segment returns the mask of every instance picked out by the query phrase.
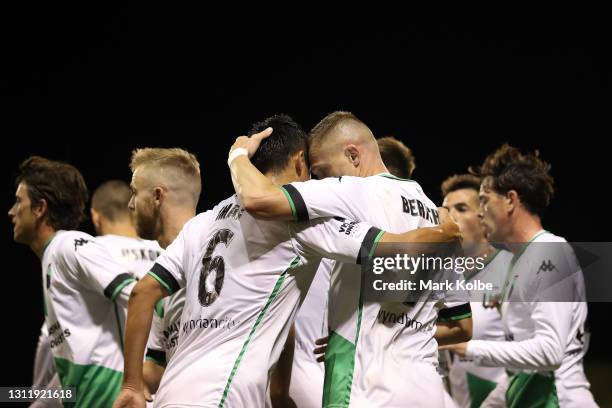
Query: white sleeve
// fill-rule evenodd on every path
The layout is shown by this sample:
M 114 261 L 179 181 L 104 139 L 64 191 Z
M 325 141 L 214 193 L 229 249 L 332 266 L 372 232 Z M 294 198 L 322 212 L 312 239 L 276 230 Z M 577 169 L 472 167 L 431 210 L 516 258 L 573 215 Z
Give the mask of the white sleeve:
M 452 289 L 446 290 L 443 295 L 442 308 L 438 313 L 438 321 L 443 322 L 456 321 L 472 317 L 471 308 L 469 301 L 469 295 L 467 291 L 457 285 L 458 283 L 464 280 L 464 276 L 462 273 L 458 273 L 452 270 L 442 271 L 442 276 L 444 276 L 446 280 L 453 283 Z
M 295 221 L 305 221 L 323 217 L 340 217 L 359 220 L 358 213 L 354 208 L 357 203 L 363 204 L 369 202 L 366 196 L 367 192 L 359 177 L 332 177 L 320 180 L 311 180 L 304 182 L 297 182 L 285 185 L 281 188 L 285 194 L 290 204 Z
M 383 232 L 369 224 L 347 220 L 340 218 L 322 218 L 306 223 L 290 223 L 289 227 L 293 238 L 296 243 L 300 253 L 304 255 L 316 256 L 353 264 L 360 263 L 361 257 L 371 256 Z
M 112 301 L 117 300 L 127 305 L 127 300 L 136 280 L 135 276 L 121 263 L 114 257 L 107 248 L 94 238 L 86 234 L 76 234 L 64 242 L 61 248 L 63 260 L 67 265 L 69 270 L 76 270 L 79 283 L 96 292 L 102 294 Z
M 183 262 L 185 256 L 186 242 L 188 238 L 191 222 L 190 220 L 183 227 L 179 234 L 175 239 L 157 259 L 148 274 L 157 280 L 166 290 L 168 295 L 172 295 L 180 289 L 185 287 L 186 282 L 185 277 Z
M 166 359 L 166 354 L 164 344 L 164 335 L 163 331 L 164 325 L 163 326 L 166 301 L 170 298 L 166 297 L 159 300 L 155 307 L 155 313 L 154 313 L 145 356 L 145 359 L 150 361 L 160 366 L 165 367 L 167 362 Z
M 47 387 L 51 381 L 55 372 L 53 364 L 53 359 L 51 351 L 46 323 L 43 323 L 37 345 L 35 354 L 32 387 Z
M 530 264 L 531 270 L 523 270 L 518 273 L 528 273 L 530 278 L 524 286 L 524 293 L 528 293 L 528 298 L 523 303 L 529 304 L 531 311 L 531 318 L 534 323 L 534 337 L 520 341 L 507 341 L 501 342 L 477 340 L 469 341 L 467 349 L 467 356 L 475 359 L 485 365 L 505 366 L 520 369 L 554 370 L 562 363 L 571 329 L 572 317 L 574 305 L 575 276 L 563 253 L 563 247 L 553 247 L 546 253 L 545 260 L 555 265 L 557 270 L 541 272 L 537 269 L 541 263 L 537 261 Z M 520 291 L 521 287 L 514 290 Z

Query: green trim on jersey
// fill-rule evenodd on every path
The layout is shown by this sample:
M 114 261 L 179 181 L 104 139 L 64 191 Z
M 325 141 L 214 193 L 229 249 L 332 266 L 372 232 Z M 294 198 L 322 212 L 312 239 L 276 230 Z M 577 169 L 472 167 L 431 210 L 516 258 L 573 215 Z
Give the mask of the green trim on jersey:
M 439 319 L 438 320 L 438 321 L 443 322 L 456 321 L 465 319 L 473 317 L 471 311 L 470 313 L 466 313 L 461 315 L 448 317 L 449 318 Z
M 154 310 L 156 314 L 157 314 L 159 318 L 163 318 L 164 316 L 165 311 L 164 308 L 164 300 L 162 297 L 155 305 Z
M 296 267 L 300 264 L 300 260 L 297 256 L 292 259 L 290 264 L 280 275 L 275 284 L 273 289 L 266 302 L 266 303 L 258 315 L 256 321 L 251 329 L 233 366 L 228 379 L 220 401 L 218 405 L 219 408 L 223 407 L 230 390 L 233 379 L 239 367 L 241 361 L 245 354 L 255 332 L 263 320 L 267 311 L 279 292 L 283 284 L 288 271 Z
M 470 408 L 476 408 L 480 407 L 489 394 L 497 385 L 497 383 L 480 377 L 468 372 L 466 374 L 469 396 L 471 401 Z
M 75 387 L 76 403 L 64 403 L 64 407 L 106 407 L 110 408 L 120 391 L 123 373 L 109 368 L 93 364 L 85 365 L 76 364 L 61 358 L 54 358 L 54 362 L 63 388 L 71 387 Z
M 525 407 L 536 408 L 558 408 L 559 404 L 553 372 L 549 375 L 545 375 L 538 373 L 518 373 L 511 378 L 506 393 L 506 406 L 509 408 L 521 408 Z
M 150 271 L 147 274 L 154 278 L 156 280 L 166 289 L 168 294 L 170 295 L 173 293 L 169 285 L 165 282 L 157 275 L 154 272 Z
M 122 355 L 124 355 L 124 348 L 123 341 L 124 337 L 122 327 L 122 323 L 119 314 L 118 308 L 116 302 L 113 302 L 113 307 L 115 314 L 120 341 L 120 347 Z
M 400 181 L 404 181 L 415 182 L 414 180 L 410 179 L 406 179 L 398 177 L 390 173 L 386 172 L 382 173 L 380 173 L 375 176 L 381 176 L 386 178 L 398 180 Z
M 286 197 L 290 205 L 291 210 L 294 221 L 298 222 L 298 217 L 295 205 L 289 193 L 283 186 L 279 187 Z
M 386 231 L 381 230 L 379 232 L 374 240 L 374 241 L 369 253 L 369 257 L 370 259 L 372 258 L 380 240 L 385 232 Z
M 122 282 L 116 287 L 111 296 L 110 301 L 114 301 L 117 296 L 121 291 L 124 288 L 128 285 L 133 282 L 137 282 L 135 278 L 131 277 L 132 278 L 128 278 Z
M 161 367 L 166 367 L 166 363 L 167 362 L 158 360 L 153 357 L 149 356 L 146 356 L 144 360 L 149 361 Z
M 351 342 L 336 332 L 331 331 L 329 337 L 327 348 L 325 355 L 325 375 L 323 395 L 323 407 L 347 407 L 349 403 L 352 385 L 356 350 L 356 345 Z

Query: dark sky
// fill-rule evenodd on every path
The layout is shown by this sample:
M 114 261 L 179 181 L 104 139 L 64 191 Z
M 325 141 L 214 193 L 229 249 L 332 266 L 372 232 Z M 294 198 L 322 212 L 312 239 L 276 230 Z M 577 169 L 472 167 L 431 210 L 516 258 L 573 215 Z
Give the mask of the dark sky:
M 146 146 L 180 146 L 197 153 L 203 168 L 204 192 L 200 207 L 204 210 L 233 192 L 225 160 L 233 138 L 248 131 L 251 123 L 275 113 L 286 112 L 308 129 L 329 112 L 340 109 L 352 111 L 372 128 L 376 136 L 395 135 L 412 148 L 418 160 L 414 177 L 435 202 L 440 200 L 439 185 L 444 178 L 481 162 L 485 155 L 506 141 L 527 149 L 539 149 L 543 158 L 551 162 L 557 185 L 557 196 L 544 220 L 546 228 L 573 241 L 609 241 L 606 200 L 609 155 L 602 141 L 610 135 L 610 87 L 609 30 L 594 22 L 534 20 L 527 22 L 508 21 L 473 24 L 465 22 L 423 24 L 333 17 L 298 19 L 299 9 L 284 17 L 241 17 L 227 13 L 169 9 L 152 11 L 132 6 L 79 9 L 51 7 L 0 12 L 1 62 L 0 73 L 5 173 L 4 209 L 10 208 L 14 192 L 13 177 L 19 162 L 33 153 L 71 162 L 82 171 L 91 189 L 109 178 L 129 179 L 128 162 L 132 148 Z M 1 226 L 8 261 L 5 267 L 5 283 L 10 293 L 3 308 L 22 312 L 7 313 L 4 342 L 24 359 L 7 384 L 28 384 L 31 370 L 29 364 L 42 314 L 39 262 L 28 248 L 12 243 L 12 229 L 6 216 Z M 590 356 L 611 356 L 604 343 L 602 324 L 611 308 L 607 304 L 591 305 L 591 319 L 594 332 Z M 82 227 L 91 232 L 89 222 Z

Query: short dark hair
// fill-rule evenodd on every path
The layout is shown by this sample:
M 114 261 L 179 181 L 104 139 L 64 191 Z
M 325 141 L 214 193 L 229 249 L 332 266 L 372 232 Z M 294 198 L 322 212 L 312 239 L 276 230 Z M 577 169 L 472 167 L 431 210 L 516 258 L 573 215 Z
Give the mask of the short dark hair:
M 539 158 L 539 152 L 524 154 L 517 148 L 504 143 L 498 150 L 486 157 L 481 167 L 471 171 L 477 173 L 483 180 L 490 177 L 492 189 L 500 194 L 504 194 L 511 190 L 515 190 L 528 211 L 541 216 L 548 206 L 554 193 L 554 180 L 550 173 L 551 165 Z
M 390 137 L 384 137 L 377 140 L 378 145 L 383 162 L 391 174 L 404 179 L 410 179 L 415 168 L 416 167 L 415 158 L 410 149 L 405 144 L 393 137 L 389 136 Z
M 27 187 L 27 191 L 33 207 L 38 206 L 44 198 L 47 204 L 47 217 L 49 225 L 57 230 L 69 230 L 76 229 L 84 218 L 84 211 L 88 196 L 87 186 L 80 172 L 73 166 L 63 162 L 51 160 L 37 156 L 32 156 L 22 162 L 19 167 L 19 171 L 15 185 L 25 181 Z
M 100 185 L 93 193 L 91 201 L 91 207 L 98 212 L 109 221 L 114 222 L 122 219 L 129 218 L 129 214 L 128 205 L 131 198 L 131 192 L 130 188 L 126 182 L 119 180 L 110 180 Z
M 285 114 L 280 114 L 269 117 L 260 122 L 255 123 L 249 132 L 249 136 L 260 132 L 269 127 L 273 127 L 273 134 L 262 141 L 258 149 L 251 160 L 257 169 L 263 173 L 271 171 L 279 171 L 285 168 L 289 162 L 290 156 L 303 149 L 307 161 L 308 155 L 308 137 L 305 131 L 289 116 Z
M 479 192 L 481 180 L 478 176 L 471 174 L 460 174 L 449 177 L 442 182 L 441 188 L 442 196 L 444 197 L 450 193 L 462 189 L 472 189 L 477 191 L 475 192 Z

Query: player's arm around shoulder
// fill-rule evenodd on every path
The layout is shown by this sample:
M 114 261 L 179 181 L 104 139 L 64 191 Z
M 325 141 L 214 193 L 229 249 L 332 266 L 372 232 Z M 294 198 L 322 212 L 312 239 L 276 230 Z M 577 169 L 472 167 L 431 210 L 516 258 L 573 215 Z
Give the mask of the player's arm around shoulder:
M 231 173 L 232 181 L 237 195 L 242 205 L 253 217 L 263 219 L 292 220 L 293 216 L 290 204 L 281 188 L 275 185 L 252 164 L 250 159 L 258 148 L 261 141 L 272 133 L 273 129 L 269 128 L 250 137 L 244 136 L 238 137 L 230 150 L 228 161 Z

